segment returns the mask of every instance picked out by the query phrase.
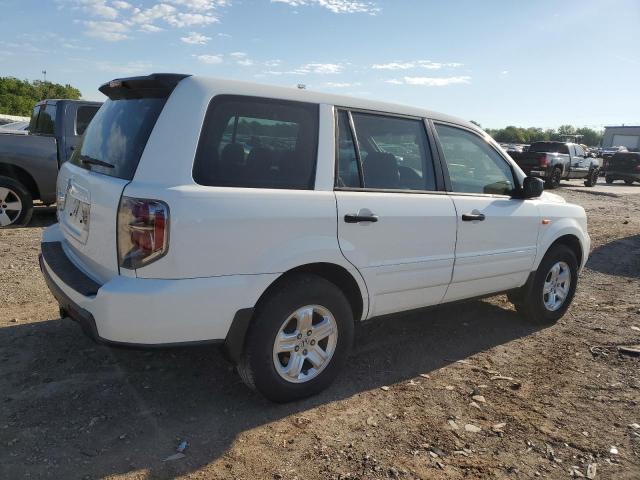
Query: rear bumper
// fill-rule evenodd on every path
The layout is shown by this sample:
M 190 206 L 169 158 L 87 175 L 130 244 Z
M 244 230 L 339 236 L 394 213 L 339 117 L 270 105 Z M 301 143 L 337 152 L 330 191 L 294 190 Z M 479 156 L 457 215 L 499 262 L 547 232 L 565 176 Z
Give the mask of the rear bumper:
M 145 279 L 116 276 L 106 283 L 99 285 L 77 268 L 65 253 L 61 242 L 42 243 L 40 267 L 48 287 L 60 305 L 72 319 L 79 323 L 86 334 L 97 342 L 133 346 L 171 346 L 206 342 L 211 343 L 225 341 L 237 313 L 253 307 L 264 290 L 277 278 L 278 274 L 256 275 L 236 275 L 217 277 L 171 280 Z

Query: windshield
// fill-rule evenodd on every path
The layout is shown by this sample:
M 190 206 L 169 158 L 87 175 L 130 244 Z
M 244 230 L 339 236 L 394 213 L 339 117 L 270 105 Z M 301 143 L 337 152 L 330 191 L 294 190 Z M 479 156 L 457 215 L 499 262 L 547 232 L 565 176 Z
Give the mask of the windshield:
M 539 142 L 531 144 L 529 148 L 529 152 L 557 153 L 564 154 L 569 154 L 569 150 L 567 145 L 563 143 L 559 142 Z
M 99 110 L 87 127 L 80 146 L 74 152 L 71 162 L 83 168 L 103 174 L 129 180 L 133 178 L 148 139 L 159 115 L 166 102 L 166 98 L 142 98 L 131 99 L 107 100 Z

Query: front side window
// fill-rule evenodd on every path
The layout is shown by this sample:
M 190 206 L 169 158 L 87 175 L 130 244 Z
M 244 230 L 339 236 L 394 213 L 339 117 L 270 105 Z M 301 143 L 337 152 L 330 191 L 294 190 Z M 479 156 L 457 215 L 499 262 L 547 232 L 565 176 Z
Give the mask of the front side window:
M 575 155 L 580 157 L 584 157 L 585 153 L 582 147 L 578 145 L 575 145 Z
M 340 111 L 338 119 L 338 168 L 336 185 L 369 189 L 416 190 L 436 190 L 436 186 L 433 162 L 423 121 L 368 113 L 352 113 L 353 122 L 358 145 L 356 151 L 350 128 L 347 122 L 348 114 Z M 358 166 L 361 170 L 364 185 L 360 184 Z M 359 155 L 360 166 L 356 163 Z
M 515 187 L 515 183 L 512 171 L 506 161 L 483 139 L 475 134 L 465 130 L 440 124 L 436 124 L 437 135 L 443 151 L 452 186 L 453 192 L 489 194 L 511 195 Z
M 206 115 L 193 169 L 194 180 L 201 185 L 255 188 L 312 189 L 315 176 L 315 167 L 317 151 L 319 110 L 317 105 L 295 102 L 256 98 L 252 97 L 220 96 L 213 100 Z

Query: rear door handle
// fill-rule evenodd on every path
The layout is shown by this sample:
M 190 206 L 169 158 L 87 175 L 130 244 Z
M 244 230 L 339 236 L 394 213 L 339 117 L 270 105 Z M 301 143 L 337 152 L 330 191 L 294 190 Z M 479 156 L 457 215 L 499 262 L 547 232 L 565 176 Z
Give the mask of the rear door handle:
M 463 214 L 462 216 L 462 220 L 465 221 L 484 221 L 486 217 L 485 216 L 485 215 L 481 213 L 479 214 Z
M 373 214 L 364 215 L 354 214 L 346 214 L 344 217 L 344 221 L 347 223 L 373 222 L 378 222 L 378 216 Z

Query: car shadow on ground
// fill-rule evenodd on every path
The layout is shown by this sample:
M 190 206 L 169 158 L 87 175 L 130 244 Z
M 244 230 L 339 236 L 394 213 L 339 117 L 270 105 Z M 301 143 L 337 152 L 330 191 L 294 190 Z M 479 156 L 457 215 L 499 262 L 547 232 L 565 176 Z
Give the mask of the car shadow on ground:
M 19 228 L 47 227 L 57 222 L 56 213 L 56 207 L 54 206 L 35 205 L 32 218 L 28 225 Z
M 245 387 L 217 347 L 148 351 L 119 349 L 96 345 L 82 335 L 79 327 L 67 318 L 0 328 L 0 344 L 4 346 L 0 359 L 0 402 L 7 413 L 0 429 L 0 444 L 11 446 L 0 451 L 0 478 L 18 478 L 30 472 L 32 476 L 49 475 L 55 478 L 102 477 L 147 469 L 151 478 L 169 478 L 197 470 L 222 456 L 240 433 L 321 405 L 351 397 L 365 391 L 407 380 L 480 352 L 531 334 L 538 328 L 526 323 L 512 310 L 483 300 L 369 321 L 359 326 L 353 352 L 343 373 L 328 390 L 310 399 L 282 405 L 271 403 Z M 180 438 L 190 442 L 185 459 L 163 463 L 162 459 L 173 453 Z
M 606 274 L 631 278 L 640 278 L 640 235 L 635 235 L 612 241 L 593 250 L 586 265 L 591 270 Z

